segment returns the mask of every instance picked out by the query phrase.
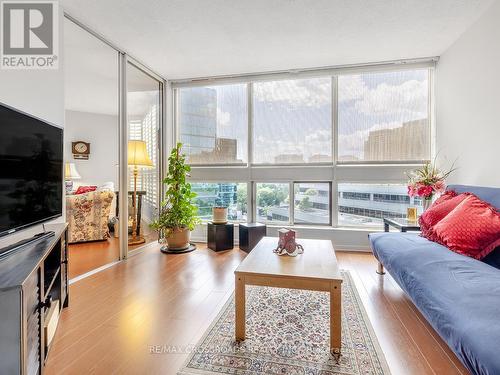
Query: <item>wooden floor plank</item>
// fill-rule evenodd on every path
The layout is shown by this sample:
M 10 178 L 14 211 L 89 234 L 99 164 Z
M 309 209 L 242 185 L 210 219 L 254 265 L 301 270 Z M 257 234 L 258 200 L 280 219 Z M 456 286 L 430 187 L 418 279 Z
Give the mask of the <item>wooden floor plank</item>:
M 152 354 L 150 348 L 154 346 L 172 345 L 179 348 L 196 344 L 234 291 L 234 271 L 246 254 L 238 249 L 217 253 L 207 249 L 202 244 L 196 252 L 180 255 L 166 255 L 159 252 L 158 244 L 149 246 L 142 252 L 117 265 L 70 285 L 70 307 L 63 311 L 46 367 L 46 374 L 175 374 L 186 358 L 186 353 Z M 375 274 L 376 261 L 370 253 L 336 252 L 340 267 L 351 271 L 356 288 L 393 374 L 467 374 L 466 370 L 429 325 L 389 275 L 382 278 Z
M 113 236 L 111 232 L 111 237 L 106 240 L 74 243 L 68 245 L 68 256 L 69 264 L 68 275 L 70 279 L 77 277 L 105 265 L 119 260 L 119 238 Z M 156 242 L 158 237 L 155 231 L 151 230 L 146 222 L 142 222 L 141 227 L 141 232 L 147 243 L 152 243 Z M 138 245 L 129 246 L 129 251 L 136 249 L 144 245 L 143 243 Z

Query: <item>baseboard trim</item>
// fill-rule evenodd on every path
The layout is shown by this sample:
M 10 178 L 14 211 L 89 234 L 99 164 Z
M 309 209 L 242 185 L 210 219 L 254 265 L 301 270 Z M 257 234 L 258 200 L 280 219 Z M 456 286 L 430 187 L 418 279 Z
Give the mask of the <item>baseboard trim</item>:
M 335 251 L 340 251 L 361 252 L 365 252 L 372 253 L 371 247 L 367 246 L 346 245 L 342 245 L 340 246 L 335 246 Z M 191 240 L 196 243 L 199 243 L 206 244 L 206 238 L 200 237 L 192 237 Z M 236 241 L 234 243 L 234 247 L 238 247 L 239 243 L 240 242 Z M 296 241 L 300 243 L 300 238 Z
M 117 260 L 119 261 L 112 262 L 80 275 L 69 280 L 69 285 L 84 279 L 97 273 L 107 269 L 116 265 L 122 262 L 124 260 Z M 365 246 L 352 246 L 344 245 L 335 247 L 335 251 L 358 252 L 363 252 L 372 253 L 371 247 Z M 141 253 L 149 246 L 158 244 L 157 241 L 145 244 L 129 252 L 128 257 L 132 257 Z M 206 239 L 200 236 L 201 237 L 194 237 L 190 238 L 193 242 L 206 244 Z M 234 241 L 234 247 L 238 247 L 239 243 L 238 241 Z

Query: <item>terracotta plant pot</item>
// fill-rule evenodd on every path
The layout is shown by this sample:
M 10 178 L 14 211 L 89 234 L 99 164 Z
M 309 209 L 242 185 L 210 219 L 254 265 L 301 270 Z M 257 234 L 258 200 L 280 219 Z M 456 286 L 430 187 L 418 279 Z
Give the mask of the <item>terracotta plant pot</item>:
M 174 250 L 181 250 L 185 249 L 189 247 L 190 237 L 190 232 L 188 228 L 174 227 L 166 239 L 167 243 L 169 249 Z

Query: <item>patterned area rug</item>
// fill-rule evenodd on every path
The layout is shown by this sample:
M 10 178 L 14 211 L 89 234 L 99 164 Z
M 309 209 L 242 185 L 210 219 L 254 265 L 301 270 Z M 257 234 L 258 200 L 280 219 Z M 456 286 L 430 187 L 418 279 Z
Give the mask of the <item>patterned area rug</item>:
M 329 353 L 329 293 L 263 287 L 247 286 L 246 303 L 246 340 L 241 343 L 234 342 L 234 294 L 225 306 L 219 316 L 194 348 L 179 374 L 288 374 L 321 375 L 340 374 L 344 375 L 375 374 L 385 375 L 390 373 L 387 365 L 350 275 L 348 271 L 342 271 L 343 280 L 342 289 L 342 354 L 339 360 Z

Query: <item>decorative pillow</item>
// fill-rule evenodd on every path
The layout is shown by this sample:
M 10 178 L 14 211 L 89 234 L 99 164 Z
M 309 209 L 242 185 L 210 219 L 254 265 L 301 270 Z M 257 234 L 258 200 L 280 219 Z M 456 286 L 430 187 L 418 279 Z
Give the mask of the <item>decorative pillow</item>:
M 432 234 L 432 227 L 438 223 L 441 220 L 449 213 L 461 202 L 467 197 L 467 193 L 465 193 L 458 195 L 453 191 L 447 191 L 436 200 L 419 218 L 419 223 L 421 228 L 422 236 L 427 238 L 433 241 Z
M 432 228 L 436 241 L 447 247 L 453 251 L 479 260 L 483 258 L 500 245 L 500 213 L 496 209 L 473 194 L 469 194 L 457 207 Z
M 94 191 L 97 189 L 97 186 L 81 186 L 76 190 L 75 195 L 78 194 L 82 194 Z

